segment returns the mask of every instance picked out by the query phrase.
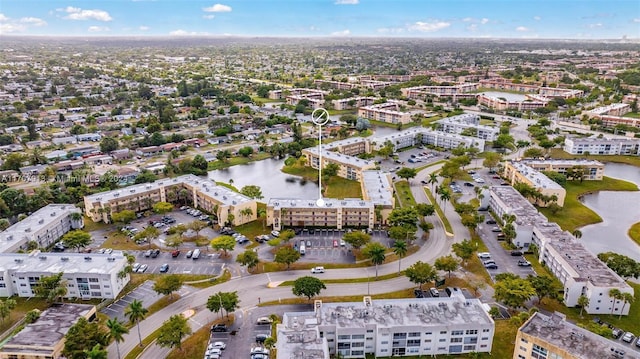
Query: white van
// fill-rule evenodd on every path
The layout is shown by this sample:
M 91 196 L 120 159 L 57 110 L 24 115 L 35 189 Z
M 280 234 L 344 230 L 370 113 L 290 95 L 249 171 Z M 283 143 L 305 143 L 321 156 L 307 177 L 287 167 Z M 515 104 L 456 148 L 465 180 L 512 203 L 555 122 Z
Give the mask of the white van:
M 194 260 L 197 260 L 199 258 L 200 254 L 200 249 L 195 249 L 192 254 L 192 257 L 190 257 Z
M 305 255 L 306 251 L 306 247 L 304 243 L 300 245 L 300 247 L 299 251 L 301 255 Z

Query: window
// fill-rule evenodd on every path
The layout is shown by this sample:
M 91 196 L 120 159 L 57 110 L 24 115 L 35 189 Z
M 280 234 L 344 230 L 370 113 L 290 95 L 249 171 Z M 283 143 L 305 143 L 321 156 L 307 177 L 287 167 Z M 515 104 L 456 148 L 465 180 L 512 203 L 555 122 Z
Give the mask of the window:
M 459 330 L 453 330 L 455 331 L 451 331 L 451 335 L 454 336 L 463 335 L 463 332 L 465 331 Z
M 355 334 L 351 336 L 351 339 L 364 339 L 364 334 Z
M 430 343 L 433 341 L 430 339 L 425 339 L 424 342 L 426 343 Z
M 339 335 L 338 338 L 338 340 L 347 340 L 351 339 L 351 336 L 349 335 Z
M 409 339 L 411 340 L 407 340 L 407 342 L 406 346 L 409 347 L 419 347 L 420 343 L 420 340 L 416 339 Z
M 453 345 L 449 347 L 449 353 L 461 353 L 462 351 L 462 346 L 460 345 Z M 439 348 L 438 348 L 439 350 L 441 349 Z
M 524 338 L 521 338 L 521 342 L 526 343 L 528 343 L 528 340 Z
M 432 335 L 432 332 L 425 332 L 425 335 Z
M 526 353 L 527 349 L 525 347 L 521 346 L 518 348 L 522 351 L 525 351 Z
M 373 333 L 374 331 L 370 329 L 369 329 L 365 332 L 369 333 Z
M 419 332 L 410 332 L 409 334 L 408 332 L 408 337 L 420 337 L 421 333 Z
M 483 329 L 482 332 L 485 333 L 490 332 L 490 329 Z
M 466 330 L 466 334 L 469 335 L 474 335 L 478 333 L 478 330 Z
M 381 344 L 384 345 L 388 344 L 388 341 L 381 341 Z
M 481 340 L 485 341 L 489 339 L 488 337 L 482 337 Z
M 373 337 L 366 337 L 366 340 L 373 340 Z
M 351 355 L 354 356 L 358 356 L 358 355 L 362 356 L 364 353 L 365 352 L 361 350 L 357 350 L 355 351 L 351 351 Z
M 439 339 L 439 342 L 444 342 L 447 340 L 443 338 L 444 339 Z
M 353 342 L 355 343 L 351 343 L 351 347 L 354 348 L 360 347 L 364 347 L 364 343 L 362 342 Z
M 406 339 L 407 335 L 407 333 L 394 333 L 393 338 L 396 339 Z
M 98 278 L 89 278 L 89 282 L 95 283 L 99 282 Z
M 465 351 L 474 351 L 476 348 L 476 346 L 474 345 L 465 345 L 464 348 Z
M 440 334 L 447 334 L 447 331 L 440 331 Z
M 451 341 L 449 342 L 454 343 L 460 343 L 462 342 L 462 338 L 451 338 Z
M 547 357 L 547 349 L 544 348 L 536 344 L 534 344 L 532 350 L 531 358 L 536 359 L 546 359 Z

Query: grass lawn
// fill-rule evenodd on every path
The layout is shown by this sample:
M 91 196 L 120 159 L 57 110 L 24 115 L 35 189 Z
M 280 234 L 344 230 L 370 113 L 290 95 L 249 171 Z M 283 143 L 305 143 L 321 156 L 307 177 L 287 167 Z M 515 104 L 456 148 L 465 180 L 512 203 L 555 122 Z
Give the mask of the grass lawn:
M 16 307 L 9 313 L 8 317 L 4 318 L 0 323 L 0 334 L 7 330 L 26 315 L 26 313 L 34 309 L 38 309 L 42 311 L 48 308 L 50 304 L 43 299 L 39 298 L 34 298 L 12 297 L 16 302 Z
M 362 198 L 361 186 L 360 182 L 352 180 L 348 180 L 337 176 L 329 177 L 329 180 L 324 183 L 326 186 L 324 190 L 324 196 L 330 198 L 344 199 L 345 198 Z
M 449 221 L 445 215 L 442 209 L 439 205 L 438 203 L 433 196 L 429 187 L 424 186 L 423 188 L 425 192 L 425 193 L 433 205 L 437 214 L 442 221 L 445 229 L 448 233 L 452 233 L 453 235 L 453 230 Z
M 555 148 L 551 149 L 549 153 L 551 158 L 566 159 L 585 159 L 596 160 L 604 163 L 608 162 L 629 164 L 640 168 L 640 157 L 638 156 L 609 155 L 573 155 L 566 152 L 561 149 Z
M 628 234 L 632 239 L 634 241 L 638 244 L 640 245 L 640 222 L 638 222 L 631 226 L 629 230 L 628 229 Z
M 284 166 L 281 170 L 285 173 L 302 177 L 308 180 L 317 181 L 318 177 L 318 170 L 305 166 L 301 166 L 297 163 L 290 166 Z
M 380 121 L 373 120 L 369 120 L 372 126 L 395 128 L 399 127 L 398 126 L 398 124 L 389 123 Z M 414 122 L 410 122 L 409 124 L 402 124 L 402 129 L 405 129 L 419 125 L 420 124 L 418 124 Z
M 409 183 L 405 180 L 402 180 L 395 183 L 396 191 L 396 196 L 401 207 L 411 207 L 416 205 L 415 199 L 410 189 Z
M 640 118 L 640 113 L 636 112 L 630 112 L 624 115 L 623 116 L 623 117 L 636 118 Z
M 180 350 L 176 348 L 171 351 L 166 358 L 169 359 L 201 359 L 205 353 L 210 337 L 210 327 L 215 324 L 222 323 L 229 325 L 234 322 L 234 316 L 230 314 L 228 320 L 226 317 L 223 319 L 218 319 L 207 324 L 182 341 Z
M 638 191 L 637 186 L 633 183 L 608 177 L 604 177 L 602 181 L 585 181 L 581 182 L 575 181 L 570 181 L 564 186 L 567 192 L 565 200 L 564 207 L 554 215 L 548 208 L 539 208 L 540 212 L 544 214 L 549 220 L 558 223 L 562 229 L 571 232 L 585 225 L 601 222 L 602 220 L 600 216 L 580 202 L 580 197 L 586 194 L 602 191 Z
M 110 228 L 111 225 L 103 222 L 93 222 L 89 217 L 85 216 L 83 216 L 84 226 L 84 230 L 88 232 L 94 231 L 97 230 L 102 230 Z
M 245 157 L 239 156 L 230 158 L 227 162 L 224 162 L 217 160 L 208 164 L 208 170 L 215 170 L 220 169 L 227 168 L 232 166 L 246 164 L 255 161 L 263 160 L 271 157 L 270 153 L 263 152 L 253 154 L 251 157 Z
M 138 250 L 149 249 L 149 243 L 144 243 L 140 245 L 137 244 L 131 239 L 126 235 L 119 231 L 116 231 L 109 234 L 107 241 L 106 239 L 102 246 L 104 248 L 110 248 L 120 250 Z M 156 249 L 156 246 L 152 244 L 151 247 Z

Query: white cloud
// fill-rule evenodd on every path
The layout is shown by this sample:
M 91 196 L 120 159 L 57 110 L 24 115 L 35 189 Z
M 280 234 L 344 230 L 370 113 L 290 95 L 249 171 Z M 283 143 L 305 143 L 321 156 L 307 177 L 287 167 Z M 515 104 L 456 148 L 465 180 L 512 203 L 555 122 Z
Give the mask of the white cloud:
M 201 36 L 210 35 L 206 32 L 191 32 L 181 29 L 177 29 L 179 30 L 176 30 L 169 32 L 169 35 L 174 36 Z
M 379 28 L 378 30 L 377 28 L 377 32 L 382 34 L 386 34 L 390 33 L 394 34 L 399 33 L 403 33 L 405 29 L 401 28 Z
M 640 23 L 640 18 L 635 18 L 634 17 L 633 22 L 638 23 Z
M 230 6 L 221 4 L 215 4 L 212 6 L 203 8 L 202 10 L 206 12 L 231 12 L 232 10 L 232 8 Z
M 89 32 L 105 32 L 111 30 L 107 27 L 99 26 L 91 26 L 86 30 Z
M 471 22 L 475 20 L 471 17 L 466 17 L 461 20 L 464 22 Z
M 351 31 L 347 29 L 345 30 L 333 32 L 329 35 L 334 36 L 348 36 L 352 33 L 349 32 Z
M 146 31 L 150 29 L 148 26 L 142 25 L 137 28 L 141 31 Z
M 31 27 L 39 27 L 47 25 L 47 22 L 39 18 L 33 17 L 23 17 L 19 19 L 13 19 L 8 17 L 2 13 L 0 13 L 0 34 L 7 33 L 14 33 L 23 32 L 27 30 Z
M 530 30 L 526 27 L 522 26 L 518 26 L 515 30 L 519 32 L 526 32 Z
M 466 30 L 473 32 L 477 30 L 478 26 L 477 24 L 471 24 L 465 28 L 468 29 Z
M 335 4 L 338 5 L 355 5 L 359 4 L 359 0 L 336 0 Z
M 483 25 L 488 23 L 489 21 L 489 19 L 487 18 L 482 18 L 480 21 L 481 24 Z
M 0 21 L 7 21 L 10 19 L 3 14 L 3 13 L 0 13 Z
M 27 24 L 38 27 L 47 25 L 47 22 L 39 18 L 31 17 L 24 17 L 19 20 L 20 23 Z
M 215 15 L 211 14 L 209 14 L 201 16 L 205 19 L 211 19 L 215 18 Z
M 450 22 L 436 20 L 431 22 L 422 22 L 418 21 L 408 27 L 410 31 L 426 32 L 433 32 L 441 30 L 448 27 L 452 24 Z
M 541 19 L 541 17 L 539 16 L 534 16 L 533 19 L 537 21 L 540 21 Z
M 601 23 L 596 23 L 592 24 L 590 24 L 587 26 L 591 29 L 595 29 L 600 28 L 604 25 Z
M 69 14 L 64 19 L 77 20 L 94 20 L 103 21 L 107 22 L 113 20 L 109 13 L 103 10 L 96 9 L 86 10 L 79 8 L 69 6 L 64 9 L 58 9 L 59 11 L 61 10 Z

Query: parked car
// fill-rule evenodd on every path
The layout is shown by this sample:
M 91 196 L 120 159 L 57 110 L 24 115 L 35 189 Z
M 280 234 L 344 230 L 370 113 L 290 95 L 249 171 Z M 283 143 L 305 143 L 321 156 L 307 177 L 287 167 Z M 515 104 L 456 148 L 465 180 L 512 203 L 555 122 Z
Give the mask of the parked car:
M 498 269 L 498 266 L 494 263 L 490 264 L 485 265 L 485 268 L 488 269 Z
M 225 342 L 217 341 L 218 342 L 211 343 L 208 345 L 207 350 L 213 349 L 216 348 L 224 350 L 226 348 L 226 344 Z
M 228 329 L 226 325 L 224 324 L 216 324 L 211 327 L 211 332 L 226 332 Z
M 491 260 L 487 260 L 483 261 L 483 263 L 485 266 L 488 265 L 492 264 L 496 264 L 494 260 L 490 259 Z
M 465 182 L 464 185 L 468 187 L 472 187 L 476 186 L 474 184 L 469 182 Z
M 275 237 L 279 237 L 280 232 L 275 230 L 274 229 L 271 233 L 271 235 Z
M 522 256 L 523 254 L 523 252 L 518 250 L 513 250 L 510 252 L 511 256 Z
M 150 250 L 145 251 L 144 253 L 144 257 L 150 257 L 152 255 L 153 251 L 149 249 Z
M 630 343 L 634 341 L 635 337 L 635 335 L 634 334 L 630 332 L 626 332 L 622 337 L 622 340 L 627 343 Z
M 440 295 L 439 290 L 436 288 L 430 288 L 429 290 L 432 297 L 439 297 Z
M 140 263 L 134 263 L 131 268 L 132 272 L 137 272 L 137 271 L 141 265 Z
M 531 266 L 531 263 L 528 261 L 524 259 L 522 259 L 518 261 L 518 266 L 524 267 L 528 267 Z
M 501 229 L 498 227 L 493 227 L 491 231 L 494 232 L 501 232 Z
M 489 252 L 481 252 L 477 254 L 478 258 L 483 259 L 490 259 L 491 257 Z
M 157 258 L 160 253 L 160 250 L 158 249 L 154 249 L 156 250 L 152 250 L 151 257 L 153 258 Z
M 488 220 L 484 223 L 489 224 L 495 224 L 498 223 L 494 220 Z
M 264 325 L 271 324 L 272 322 L 272 320 L 268 317 L 261 317 L 257 319 L 256 324 L 260 325 Z
M 345 247 L 346 246 L 346 242 L 345 241 L 341 239 L 340 241 L 340 245 L 341 247 Z
M 166 263 L 162 265 L 159 270 L 161 272 L 159 273 L 164 273 L 168 272 L 169 268 L 169 265 Z
M 175 258 L 179 256 L 180 252 L 181 251 L 177 249 L 173 251 L 172 250 L 171 254 L 173 258 Z
M 193 253 L 192 249 L 191 251 L 190 249 L 186 254 L 186 258 L 191 258 Z
M 315 267 L 311 269 L 311 273 L 323 273 L 325 272 L 325 268 L 321 266 L 316 266 L 318 267 Z
M 636 347 L 640 348 L 640 338 L 638 338 L 635 343 L 635 345 Z
M 256 342 L 261 344 L 265 342 L 267 338 L 271 337 L 270 336 L 266 334 L 257 334 L 256 337 Z
M 338 247 L 338 241 L 337 240 L 333 240 L 333 247 Z
M 141 273 L 145 272 L 148 268 L 148 265 L 146 264 L 142 264 L 137 270 L 136 272 Z

